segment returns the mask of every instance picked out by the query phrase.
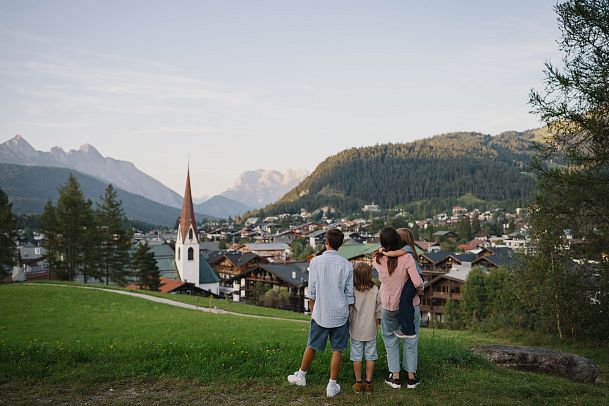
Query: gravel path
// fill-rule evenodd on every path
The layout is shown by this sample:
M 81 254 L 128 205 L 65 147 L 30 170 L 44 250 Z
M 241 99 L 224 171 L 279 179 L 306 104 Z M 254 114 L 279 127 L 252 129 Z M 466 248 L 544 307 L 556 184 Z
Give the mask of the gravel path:
M 94 287 L 72 285 L 33 283 L 28 283 L 29 286 L 46 286 L 88 289 L 112 293 L 134 297 L 154 302 L 181 308 L 209 313 L 261 319 L 287 321 L 305 323 L 309 323 L 309 321 L 284 318 L 280 317 L 257 315 L 247 314 L 232 312 L 217 308 L 211 308 L 199 306 L 150 295 L 134 292 Z

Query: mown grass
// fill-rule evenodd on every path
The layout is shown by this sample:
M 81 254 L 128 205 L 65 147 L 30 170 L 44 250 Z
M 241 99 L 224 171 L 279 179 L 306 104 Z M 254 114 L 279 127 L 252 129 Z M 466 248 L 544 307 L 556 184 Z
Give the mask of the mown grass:
M 67 284 L 75 286 L 85 286 L 92 287 L 115 290 L 121 290 L 151 295 L 181 302 L 209 308 L 217 308 L 235 313 L 255 315 L 300 320 L 307 320 L 310 318 L 303 314 L 291 311 L 277 309 L 252 305 L 246 303 L 234 302 L 226 300 L 213 298 L 208 298 L 179 294 L 169 294 L 145 290 L 130 289 L 113 286 L 108 286 L 101 284 L 82 284 L 71 282 L 49 281 L 39 281 L 34 284 Z
M 345 390 L 335 400 L 324 397 L 328 371 L 329 353 L 319 354 L 308 376 L 309 385 L 304 388 L 290 386 L 285 382 L 286 376 L 297 368 L 305 345 L 308 326 L 304 323 L 204 313 L 178 308 L 100 291 L 51 286 L 0 285 L 0 303 L 3 313 L 0 323 L 0 403 L 82 403 L 87 402 L 137 404 L 161 403 L 310 404 L 441 404 L 532 404 L 601 404 L 609 402 L 609 385 L 603 383 L 592 385 L 575 383 L 559 378 L 501 369 L 472 354 L 466 347 L 481 342 L 510 342 L 485 335 L 438 330 L 423 330 L 421 336 L 419 373 L 424 383 L 415 390 L 392 390 L 381 382 L 385 367 L 383 347 L 379 339 L 379 360 L 375 377 L 378 386 L 372 398 L 351 393 L 352 367 L 345 353 L 339 380 Z M 590 356 L 603 369 L 609 364 L 599 348 L 589 348 Z

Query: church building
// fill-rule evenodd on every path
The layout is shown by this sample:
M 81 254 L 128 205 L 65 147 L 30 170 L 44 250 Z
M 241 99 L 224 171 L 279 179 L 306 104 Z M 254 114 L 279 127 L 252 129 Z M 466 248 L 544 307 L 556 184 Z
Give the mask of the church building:
M 219 278 L 211 268 L 205 259 L 200 255 L 199 240 L 197 226 L 192 198 L 189 169 L 187 175 L 185 193 L 177 232 L 175 248 L 175 261 L 179 276 L 182 282 L 192 283 L 199 288 L 218 294 L 219 292 Z

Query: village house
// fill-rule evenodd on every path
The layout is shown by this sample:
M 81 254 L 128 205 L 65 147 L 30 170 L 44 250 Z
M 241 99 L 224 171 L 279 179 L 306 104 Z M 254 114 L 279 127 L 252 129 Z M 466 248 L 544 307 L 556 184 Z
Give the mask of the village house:
M 454 265 L 461 265 L 461 262 L 453 252 L 439 251 L 441 252 L 421 253 L 419 255 L 419 262 L 423 270 L 424 280 L 428 281 L 437 276 L 446 273 L 450 271 Z
M 308 301 L 306 297 L 308 281 L 308 262 L 298 262 L 300 263 L 270 264 L 258 264 L 232 279 L 233 293 L 233 301 L 237 302 L 242 301 L 255 301 L 255 292 L 263 290 L 265 286 L 272 289 L 284 288 L 287 289 L 289 296 L 287 310 L 302 312 L 308 311 Z M 263 289 L 258 288 L 261 284 Z
M 422 321 L 428 323 L 432 321 L 441 323 L 445 321 L 446 305 L 448 301 L 459 302 L 462 298 L 462 290 L 466 279 L 469 274 L 470 270 L 458 270 L 454 269 L 444 274 L 438 275 L 424 283 L 424 293 L 421 299 L 421 303 L 420 308 Z
M 238 249 L 242 252 L 250 252 L 268 260 L 270 262 L 286 262 L 291 252 L 290 246 L 284 243 L 248 243 L 243 245 Z

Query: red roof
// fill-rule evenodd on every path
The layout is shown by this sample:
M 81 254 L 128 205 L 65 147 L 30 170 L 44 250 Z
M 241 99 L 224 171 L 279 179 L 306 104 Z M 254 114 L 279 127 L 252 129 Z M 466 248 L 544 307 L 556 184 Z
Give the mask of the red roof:
M 467 243 L 458 245 L 457 248 L 461 250 L 466 251 L 472 250 L 477 248 L 486 241 L 478 239 L 473 239 Z
M 180 216 L 180 226 L 182 242 L 185 241 L 190 226 L 193 226 L 194 238 L 197 239 L 197 228 L 192 197 L 191 191 L 189 170 L 188 168 L 186 184 L 182 209 Z
M 185 283 L 179 280 L 178 280 L 166 278 L 160 278 L 161 286 L 159 287 L 159 291 L 165 293 L 169 293 L 183 285 Z

